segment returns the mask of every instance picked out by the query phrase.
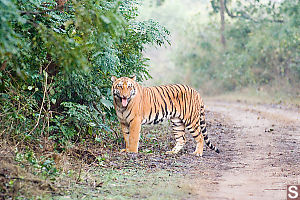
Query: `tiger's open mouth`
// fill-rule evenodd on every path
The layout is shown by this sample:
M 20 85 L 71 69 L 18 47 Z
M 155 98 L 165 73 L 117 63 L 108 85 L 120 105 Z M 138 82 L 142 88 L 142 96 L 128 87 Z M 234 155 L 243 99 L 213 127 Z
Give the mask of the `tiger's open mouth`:
M 122 99 L 121 97 L 122 106 L 125 107 L 128 105 L 128 101 L 129 99 L 125 97 L 123 97 Z

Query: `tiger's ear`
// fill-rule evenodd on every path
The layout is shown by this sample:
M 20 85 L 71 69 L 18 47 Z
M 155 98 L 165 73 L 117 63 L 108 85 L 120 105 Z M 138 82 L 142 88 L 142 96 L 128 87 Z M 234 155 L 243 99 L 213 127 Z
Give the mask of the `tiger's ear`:
M 136 75 L 134 75 L 130 78 L 135 81 L 136 81 Z
M 112 82 L 114 82 L 118 79 L 114 76 L 112 76 L 111 79 Z

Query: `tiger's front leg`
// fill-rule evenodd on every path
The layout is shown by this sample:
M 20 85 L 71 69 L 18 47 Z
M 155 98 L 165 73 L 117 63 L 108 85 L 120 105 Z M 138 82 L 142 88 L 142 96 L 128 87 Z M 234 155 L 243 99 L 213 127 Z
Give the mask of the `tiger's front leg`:
M 138 151 L 139 141 L 141 126 L 141 122 L 140 118 L 134 118 L 131 122 L 129 126 L 129 146 L 128 151 L 131 152 L 137 153 Z
M 129 144 L 129 126 L 125 124 L 121 123 L 121 128 L 123 135 L 125 143 L 125 148 L 120 151 L 122 152 L 128 152 Z

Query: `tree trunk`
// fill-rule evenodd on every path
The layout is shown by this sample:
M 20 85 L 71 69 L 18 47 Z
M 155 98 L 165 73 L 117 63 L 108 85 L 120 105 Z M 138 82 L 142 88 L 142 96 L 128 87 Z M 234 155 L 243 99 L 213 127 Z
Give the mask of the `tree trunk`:
M 220 9 L 221 25 L 220 31 L 221 33 L 221 42 L 225 50 L 226 46 L 226 42 L 224 34 L 225 27 L 225 23 L 224 12 L 225 11 L 224 0 L 220 0 Z

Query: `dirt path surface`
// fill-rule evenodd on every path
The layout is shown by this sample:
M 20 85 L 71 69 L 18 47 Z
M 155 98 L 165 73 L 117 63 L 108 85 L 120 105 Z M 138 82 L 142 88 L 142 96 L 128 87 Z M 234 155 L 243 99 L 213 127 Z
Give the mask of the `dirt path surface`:
M 198 195 L 192 198 L 199 199 L 262 199 L 266 200 L 281 199 L 286 199 L 286 185 L 296 183 L 300 184 L 300 115 L 299 110 L 283 108 L 278 106 L 262 105 L 249 105 L 241 103 L 230 103 L 218 101 L 209 101 L 207 104 L 207 119 L 212 140 L 217 144 L 221 152 L 218 156 L 208 151 L 204 152 L 203 162 L 207 164 L 202 164 L 191 173 L 195 173 L 195 178 L 200 170 L 206 174 L 196 181 L 199 186 Z M 207 168 L 201 170 L 201 166 Z
M 173 148 L 175 140 L 168 122 L 159 125 L 143 126 L 139 154 L 127 154 L 113 153 L 106 165 L 118 169 L 123 169 L 129 166 L 135 169 L 144 169 L 155 178 L 157 172 L 169 173 L 170 179 L 164 182 L 160 181 L 160 187 L 155 189 L 151 185 L 151 181 L 145 185 L 153 194 L 158 193 L 155 197 L 136 193 L 138 199 L 178 199 L 239 200 L 243 199 L 264 200 L 277 200 L 286 199 L 286 184 L 300 184 L 300 116 L 299 109 L 284 108 L 277 105 L 255 105 L 247 103 L 217 101 L 206 101 L 206 116 L 209 136 L 213 144 L 217 145 L 220 150 L 220 154 L 205 148 L 202 158 L 191 155 L 195 148 L 195 142 L 190 134 L 186 134 L 187 142 L 182 151 L 176 155 L 168 155 L 164 153 Z M 166 191 L 169 186 L 171 188 L 168 195 Z M 178 179 L 171 178 L 178 175 Z

